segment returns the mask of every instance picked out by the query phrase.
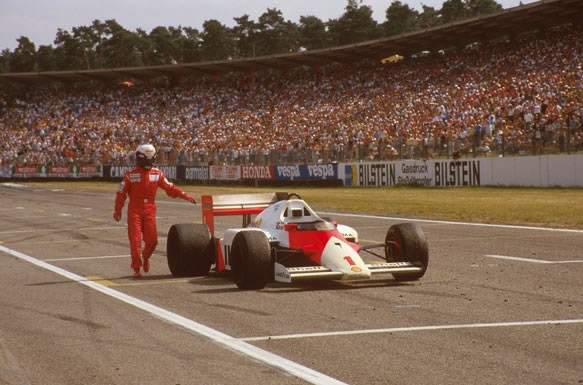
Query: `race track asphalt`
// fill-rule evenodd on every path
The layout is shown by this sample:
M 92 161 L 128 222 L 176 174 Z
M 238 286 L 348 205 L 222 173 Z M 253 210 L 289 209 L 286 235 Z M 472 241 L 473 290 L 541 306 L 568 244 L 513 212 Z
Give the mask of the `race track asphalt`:
M 166 233 L 173 223 L 201 222 L 200 207 L 158 195 L 158 224 L 160 243 L 152 261 L 152 271 L 141 280 L 132 280 L 125 219 L 118 223 L 112 220 L 114 191 L 107 193 L 26 187 L 2 184 L 0 194 L 0 384 L 16 385 L 127 384 L 300 384 L 304 383 L 393 384 L 583 384 L 583 231 L 419 221 L 429 242 L 430 262 L 427 274 L 417 282 L 398 283 L 389 276 L 365 283 L 307 282 L 290 286 L 273 282 L 260 291 L 239 291 L 226 274 L 180 279 L 171 277 L 166 261 Z M 408 219 L 328 213 L 324 214 L 357 229 L 363 244 L 383 241 L 389 225 Z M 223 218 L 218 220 L 218 232 L 240 225 L 240 218 Z

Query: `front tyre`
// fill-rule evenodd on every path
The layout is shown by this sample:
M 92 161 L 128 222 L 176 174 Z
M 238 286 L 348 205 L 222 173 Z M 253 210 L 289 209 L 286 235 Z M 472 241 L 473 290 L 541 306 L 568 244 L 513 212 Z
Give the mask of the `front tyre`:
M 242 231 L 237 233 L 233 241 L 231 251 L 231 268 L 234 282 L 240 289 L 249 290 L 258 290 L 264 288 L 267 283 L 273 279 L 273 263 L 271 257 L 271 251 L 269 242 L 266 235 L 261 231 Z
M 172 275 L 176 277 L 197 276 L 208 275 L 212 261 L 214 241 L 212 242 L 210 231 L 206 225 L 200 224 L 186 223 L 188 224 L 178 224 L 172 225 L 168 233 L 167 244 L 167 255 L 168 265 Z
M 387 262 L 409 262 L 418 267 L 423 268 L 420 272 L 391 273 L 397 281 L 410 281 L 419 279 L 425 274 L 428 264 L 428 244 L 424 232 L 418 224 L 412 223 L 399 223 L 391 226 L 387 232 L 385 242 L 385 255 Z

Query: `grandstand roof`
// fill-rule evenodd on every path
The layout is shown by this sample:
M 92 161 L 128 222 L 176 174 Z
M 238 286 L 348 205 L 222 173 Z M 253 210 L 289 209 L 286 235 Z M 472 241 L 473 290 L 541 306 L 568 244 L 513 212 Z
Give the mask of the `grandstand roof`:
M 125 80 L 129 78 L 146 79 L 162 76 L 175 76 L 193 74 L 215 75 L 228 72 L 239 72 L 258 71 L 269 68 L 283 70 L 303 65 L 308 66 L 323 65 L 335 62 L 346 63 L 356 62 L 365 58 L 379 59 L 396 54 L 407 56 L 424 51 L 435 51 L 451 47 L 462 47 L 473 42 L 490 40 L 501 36 L 518 34 L 571 22 L 578 23 L 583 19 L 583 0 L 542 0 L 541 1 L 507 9 L 497 13 L 465 20 L 418 31 L 355 44 L 291 54 L 283 54 L 243 59 L 154 66 L 121 68 L 97 70 L 13 73 L 0 73 L 0 81 L 13 81 L 30 84 L 52 81 L 70 82 L 92 80 L 112 81 Z

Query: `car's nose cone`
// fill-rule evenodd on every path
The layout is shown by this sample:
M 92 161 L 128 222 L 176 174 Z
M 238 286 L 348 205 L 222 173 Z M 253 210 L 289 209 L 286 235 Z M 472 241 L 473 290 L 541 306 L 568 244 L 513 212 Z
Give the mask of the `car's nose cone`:
M 370 271 L 362 260 L 359 254 L 347 243 L 343 240 L 335 237 L 331 237 L 324 248 L 322 254 L 321 261 L 321 265 L 331 270 L 343 273 L 342 279 L 370 279 L 371 275 Z

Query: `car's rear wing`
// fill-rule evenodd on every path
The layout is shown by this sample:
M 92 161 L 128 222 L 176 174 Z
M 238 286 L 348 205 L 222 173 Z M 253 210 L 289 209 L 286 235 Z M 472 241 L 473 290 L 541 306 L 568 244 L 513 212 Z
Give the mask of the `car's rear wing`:
M 241 194 L 221 195 L 202 195 L 202 216 L 203 224 L 207 225 L 214 238 L 214 216 L 224 216 L 243 215 L 243 220 L 242 227 L 247 227 L 251 221 L 251 215 L 259 214 L 267 207 L 276 202 L 287 199 L 289 193 L 283 192 L 276 192 L 272 193 Z

